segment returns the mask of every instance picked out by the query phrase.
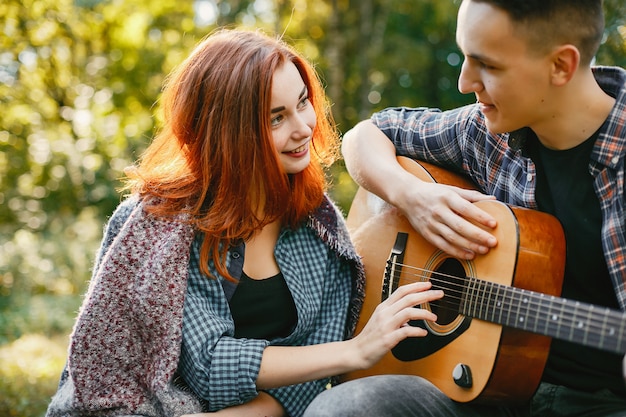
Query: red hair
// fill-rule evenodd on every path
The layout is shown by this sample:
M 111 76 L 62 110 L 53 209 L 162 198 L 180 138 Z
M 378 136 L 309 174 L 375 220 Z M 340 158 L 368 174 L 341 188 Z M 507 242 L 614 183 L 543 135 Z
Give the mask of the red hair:
M 220 275 L 230 278 L 225 263 L 228 247 L 248 239 L 266 224 L 278 220 L 291 227 L 296 227 L 320 204 L 327 186 L 324 168 L 336 160 L 338 153 L 338 136 L 319 77 L 311 65 L 286 43 L 258 32 L 222 29 L 205 38 L 182 64 L 168 76 L 161 100 L 164 124 L 142 156 L 138 165 L 127 171 L 127 188 L 145 197 L 152 197 L 148 210 L 156 216 L 171 217 L 184 212 L 195 228 L 204 233 L 200 265 L 202 272 L 209 276 L 208 261 L 211 256 Z M 309 93 L 309 98 L 318 119 L 312 136 L 311 163 L 300 173 L 288 175 L 282 168 L 272 140 L 270 106 L 273 76 L 276 69 L 290 61 L 297 67 Z

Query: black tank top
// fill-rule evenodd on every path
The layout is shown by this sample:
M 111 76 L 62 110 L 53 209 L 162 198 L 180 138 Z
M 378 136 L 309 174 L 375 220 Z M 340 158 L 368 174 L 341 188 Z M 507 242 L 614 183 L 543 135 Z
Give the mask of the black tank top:
M 297 313 L 295 303 L 281 272 L 272 277 L 258 280 L 252 279 L 243 272 L 239 283 L 229 303 L 231 311 L 235 324 L 235 338 L 244 338 L 263 339 L 270 340 L 277 337 L 286 337 L 292 332 L 297 322 Z

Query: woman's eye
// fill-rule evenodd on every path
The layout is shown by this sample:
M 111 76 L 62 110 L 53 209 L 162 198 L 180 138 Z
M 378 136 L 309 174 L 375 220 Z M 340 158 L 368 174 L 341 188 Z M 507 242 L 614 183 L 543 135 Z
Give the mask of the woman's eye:
M 278 125 L 283 119 L 283 116 L 281 115 L 277 115 L 271 119 L 271 125 L 274 126 Z
M 309 102 L 309 98 L 310 97 L 306 96 L 299 102 L 299 107 L 301 108 L 306 106 Z

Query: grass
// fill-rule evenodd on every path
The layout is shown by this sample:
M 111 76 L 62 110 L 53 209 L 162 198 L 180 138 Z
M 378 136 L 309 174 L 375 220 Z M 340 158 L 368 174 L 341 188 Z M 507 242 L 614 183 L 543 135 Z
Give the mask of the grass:
M 43 417 L 51 398 L 56 391 L 60 375 L 66 360 L 68 338 L 81 298 L 77 296 L 55 296 L 47 294 L 22 297 L 4 298 L 0 314 L 0 417 Z
M 27 334 L 10 343 L 0 347 L 0 416 L 13 417 L 40 417 L 45 415 L 46 409 L 51 397 L 56 391 L 59 377 L 65 363 L 66 357 L 67 337 L 58 337 L 50 338 L 37 334 Z

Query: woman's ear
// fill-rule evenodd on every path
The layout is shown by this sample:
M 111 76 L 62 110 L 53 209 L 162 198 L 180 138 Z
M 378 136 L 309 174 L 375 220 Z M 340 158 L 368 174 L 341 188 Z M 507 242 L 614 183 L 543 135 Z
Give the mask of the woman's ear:
M 553 85 L 561 86 L 569 82 L 575 74 L 580 64 L 580 53 L 576 47 L 570 44 L 562 45 L 556 48 L 551 55 L 552 63 L 552 72 L 551 76 Z

